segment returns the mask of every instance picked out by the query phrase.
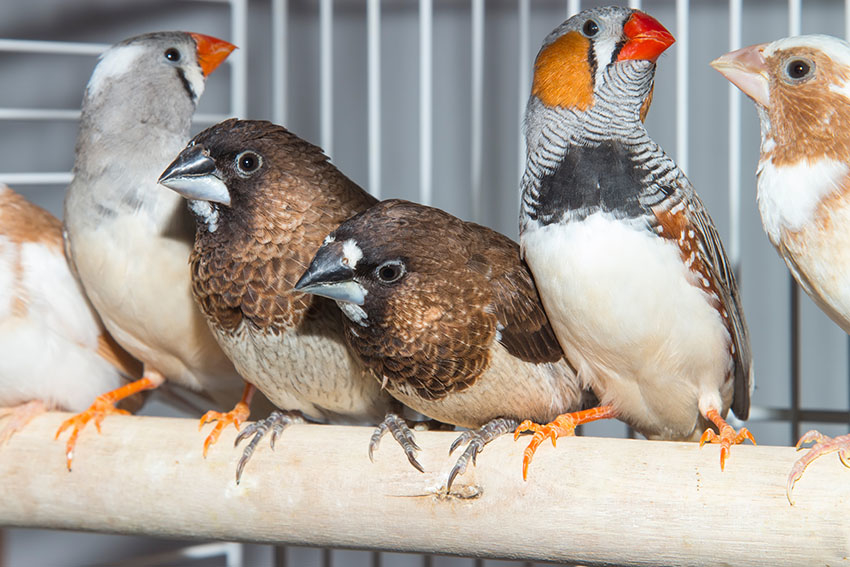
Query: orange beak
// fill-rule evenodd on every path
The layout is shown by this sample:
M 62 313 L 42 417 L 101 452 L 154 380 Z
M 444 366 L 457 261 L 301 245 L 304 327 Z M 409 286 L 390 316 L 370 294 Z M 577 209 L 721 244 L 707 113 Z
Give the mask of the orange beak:
M 226 41 L 207 35 L 195 33 L 190 33 L 196 43 L 197 49 L 197 57 L 203 73 L 205 77 L 209 76 L 228 56 L 237 47 Z
M 675 40 L 671 33 L 652 17 L 640 11 L 635 11 L 624 26 L 624 33 L 628 39 L 618 55 L 618 61 L 629 60 L 646 60 L 654 62 Z

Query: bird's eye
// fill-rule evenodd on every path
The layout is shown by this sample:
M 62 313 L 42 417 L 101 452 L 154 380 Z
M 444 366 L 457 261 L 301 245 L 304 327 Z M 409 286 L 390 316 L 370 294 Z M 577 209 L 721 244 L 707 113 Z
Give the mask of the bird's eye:
M 405 275 L 406 271 L 404 264 L 398 260 L 393 260 L 380 265 L 376 270 L 376 274 L 379 280 L 384 283 L 393 283 L 401 279 Z
M 171 47 L 165 51 L 164 55 L 167 60 L 171 62 L 179 62 L 181 58 L 180 52 L 177 48 Z
M 791 60 L 786 64 L 785 71 L 788 79 L 795 83 L 804 81 L 811 78 L 814 66 L 812 62 L 806 59 L 796 58 Z
M 592 20 L 587 20 L 584 24 L 582 29 L 582 33 L 587 37 L 593 37 L 599 32 L 599 28 L 598 23 L 591 19 Z
M 252 174 L 260 168 L 262 164 L 262 158 L 256 153 L 252 151 L 244 151 L 237 156 L 236 163 L 237 168 L 241 174 L 248 175 Z

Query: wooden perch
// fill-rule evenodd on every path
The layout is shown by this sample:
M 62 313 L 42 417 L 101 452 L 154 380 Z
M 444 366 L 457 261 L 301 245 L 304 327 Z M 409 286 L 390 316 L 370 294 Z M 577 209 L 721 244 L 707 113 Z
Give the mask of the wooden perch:
M 72 473 L 64 469 L 64 439 L 53 441 L 54 432 L 67 414 L 51 413 L 38 418 L 0 449 L 0 525 L 86 530 L 180 538 L 214 539 L 436 553 L 591 564 L 654 565 L 834 565 L 847 562 L 850 555 L 850 471 L 832 454 L 813 463 L 795 489 L 795 505 L 790 507 L 785 494 L 785 479 L 798 454 L 790 447 L 734 446 L 724 473 L 719 470 L 718 446 L 585 437 L 560 440 L 556 450 L 547 442 L 537 452 L 526 483 L 521 478 L 522 451 L 529 439 L 500 438 L 485 449 L 477 464 L 456 480 L 451 497 L 440 492 L 455 458 L 446 456 L 454 432 L 418 432 L 424 475 L 413 469 L 392 439 L 385 438 L 372 464 L 366 455 L 371 428 L 297 425 L 284 431 L 273 452 L 264 441 L 248 465 L 240 486 L 233 481 L 239 451 L 232 448 L 235 433 L 231 427 L 204 460 L 201 455 L 203 438 L 195 420 L 108 416 L 99 436 L 91 426 L 80 437 Z

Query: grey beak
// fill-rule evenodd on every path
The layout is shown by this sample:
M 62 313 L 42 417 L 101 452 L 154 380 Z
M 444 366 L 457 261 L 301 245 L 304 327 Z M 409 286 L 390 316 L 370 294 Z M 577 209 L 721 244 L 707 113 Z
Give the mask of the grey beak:
M 225 183 L 221 179 L 213 159 L 208 155 L 208 151 L 201 145 L 195 145 L 185 148 L 162 174 L 158 181 L 162 185 L 173 190 L 187 199 L 214 202 L 230 206 L 231 200 L 229 191 Z
M 344 257 L 340 243 L 333 242 L 322 246 L 317 253 L 306 271 L 295 285 L 295 290 L 325 297 L 338 301 L 350 303 L 363 306 L 365 300 L 366 290 L 354 280 L 354 272 L 348 265 L 343 263 Z

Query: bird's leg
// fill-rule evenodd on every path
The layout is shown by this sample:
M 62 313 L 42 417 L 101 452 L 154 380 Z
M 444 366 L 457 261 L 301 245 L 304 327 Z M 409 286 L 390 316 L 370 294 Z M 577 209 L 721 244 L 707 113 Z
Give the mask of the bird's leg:
M 706 443 L 718 443 L 721 445 L 720 456 L 720 462 L 721 470 L 724 470 L 726 460 L 729 454 L 731 445 L 735 444 L 739 444 L 748 439 L 755 445 L 756 443 L 753 437 L 746 427 L 737 432 L 722 418 L 717 410 L 712 408 L 705 412 L 704 416 L 718 428 L 719 434 L 712 429 L 707 429 L 700 438 L 700 446 Z
M 160 386 L 165 380 L 164 376 L 156 370 L 146 367 L 142 378 L 106 393 L 99 395 L 88 409 L 64 421 L 60 426 L 55 435 L 56 440 L 65 429 L 71 428 L 71 432 L 66 445 L 66 465 L 70 472 L 72 468 L 73 454 L 79 433 L 92 418 L 99 434 L 102 420 L 109 414 L 129 414 L 129 412 L 115 407 L 116 403 L 141 391 L 154 389 Z
M 391 412 L 386 414 L 384 420 L 377 426 L 370 439 L 368 450 L 370 460 L 374 462 L 373 453 L 378 447 L 381 439 L 386 432 L 389 431 L 404 451 L 410 464 L 422 473 L 425 470 L 416 458 L 416 454 L 420 449 L 415 440 L 415 436 L 405 420 L 396 413 Z
M 786 494 L 790 504 L 793 505 L 792 492 L 794 485 L 802 476 L 807 466 L 822 455 L 834 452 L 839 452 L 839 457 L 844 465 L 850 467 L 850 434 L 840 436 L 832 438 L 824 435 L 816 430 L 811 430 L 802 436 L 795 446 L 799 451 L 805 443 L 814 442 L 810 450 L 793 465 L 786 484 Z
M 451 486 L 455 478 L 466 471 L 470 459 L 476 465 L 477 454 L 481 452 L 487 443 L 504 434 L 516 429 L 519 424 L 519 420 L 511 418 L 494 418 L 476 430 L 469 430 L 462 432 L 452 444 L 449 450 L 450 456 L 461 444 L 468 443 L 466 449 L 460 456 L 450 472 L 446 486 L 446 493 L 450 492 Z
M 616 418 L 618 415 L 613 406 L 600 406 L 595 408 L 560 415 L 553 421 L 545 425 L 541 425 L 528 420 L 523 421 L 516 429 L 514 435 L 515 441 L 522 432 L 530 431 L 534 433 L 532 440 L 524 451 L 523 464 L 523 479 L 527 481 L 527 471 L 537 447 L 547 438 L 551 438 L 554 447 L 558 437 L 569 436 L 574 436 L 576 426 L 601 419 Z
M 203 446 L 203 454 L 206 458 L 209 446 L 217 442 L 223 429 L 232 423 L 238 431 L 241 425 L 250 415 L 250 404 L 256 388 L 252 385 L 246 382 L 241 399 L 229 412 L 223 413 L 212 410 L 208 411 L 200 420 L 199 431 L 206 423 L 217 422 L 213 429 L 207 437 Z
M 2 447 L 13 435 L 24 427 L 34 418 L 47 410 L 46 405 L 40 400 L 34 400 L 16 406 L 5 408 L 0 408 L 0 419 L 6 419 L 8 420 L 4 427 L 0 429 L 0 447 Z
M 234 446 L 238 446 L 241 441 L 252 435 L 254 436 L 243 451 L 243 456 L 238 460 L 236 475 L 236 483 L 239 484 L 244 469 L 259 443 L 271 429 L 272 433 L 270 440 L 270 445 L 273 450 L 278 437 L 286 427 L 294 423 L 304 423 L 305 419 L 300 411 L 289 411 L 275 410 L 266 418 L 253 423 L 245 427 L 235 440 Z

